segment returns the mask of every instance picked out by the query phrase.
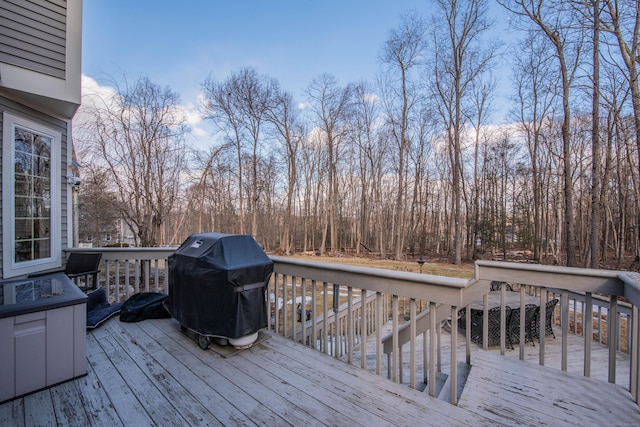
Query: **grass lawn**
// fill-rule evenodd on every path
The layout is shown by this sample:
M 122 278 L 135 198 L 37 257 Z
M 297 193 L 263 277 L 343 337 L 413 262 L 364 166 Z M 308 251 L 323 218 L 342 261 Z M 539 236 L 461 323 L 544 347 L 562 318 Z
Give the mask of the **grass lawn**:
M 399 261 L 383 259 L 371 259 L 363 257 L 359 257 L 339 256 L 341 257 L 327 256 L 295 255 L 290 258 L 295 258 L 321 262 L 346 264 L 358 266 L 377 268 L 399 271 L 412 272 L 442 276 L 446 276 L 469 279 L 473 277 L 473 263 L 464 263 L 460 265 L 455 265 L 450 263 L 438 262 L 425 262 L 421 269 L 419 264 L 415 260 L 407 261 Z

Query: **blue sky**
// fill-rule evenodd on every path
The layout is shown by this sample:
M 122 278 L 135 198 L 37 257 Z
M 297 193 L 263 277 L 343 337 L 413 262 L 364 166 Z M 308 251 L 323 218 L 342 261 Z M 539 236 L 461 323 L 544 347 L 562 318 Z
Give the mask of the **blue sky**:
M 342 84 L 366 79 L 373 80 L 378 65 L 377 55 L 390 29 L 397 27 L 401 12 L 416 10 L 428 17 L 427 0 L 341 0 L 262 0 L 215 1 L 189 0 L 181 2 L 157 1 L 90 0 L 84 2 L 83 41 L 83 73 L 99 81 L 124 73 L 131 78 L 146 74 L 155 83 L 166 85 L 181 94 L 184 103 L 195 102 L 201 84 L 210 73 L 216 78 L 224 79 L 233 71 L 245 66 L 253 66 L 261 73 L 278 79 L 282 87 L 292 92 L 301 101 L 303 91 L 314 77 L 325 72 L 335 75 Z

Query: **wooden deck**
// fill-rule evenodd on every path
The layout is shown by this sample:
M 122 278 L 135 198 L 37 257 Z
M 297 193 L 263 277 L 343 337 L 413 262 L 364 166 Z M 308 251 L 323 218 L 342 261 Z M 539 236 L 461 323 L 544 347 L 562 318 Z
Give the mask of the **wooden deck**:
M 487 385 L 470 377 L 471 391 L 463 393 L 460 408 L 381 377 L 273 334 L 252 348 L 224 357 L 212 349 L 203 352 L 196 342 L 181 332 L 178 323 L 171 319 L 151 320 L 131 324 L 112 319 L 99 328 L 87 334 L 87 376 L 0 405 L 0 425 L 22 426 L 61 425 L 83 426 L 152 425 L 376 425 L 452 425 L 545 425 L 550 420 L 570 421 L 573 413 L 581 413 L 580 422 L 591 410 L 582 407 L 557 405 L 553 401 L 543 410 L 557 415 L 519 419 L 517 414 L 536 406 L 539 396 L 527 398 L 525 393 L 512 393 L 519 398 L 509 405 L 502 402 L 498 391 L 478 387 L 504 387 L 491 380 Z M 614 407 L 624 424 L 640 425 L 640 412 L 628 396 L 627 401 Z M 587 403 L 603 397 L 598 388 L 580 386 L 575 394 Z M 514 371 L 491 374 L 490 362 L 475 375 L 502 376 L 508 381 L 521 374 L 522 366 L 511 367 Z M 532 382 L 534 391 L 542 387 L 536 377 L 525 375 L 515 383 Z M 504 366 L 524 363 L 543 370 L 535 364 L 512 360 Z M 556 380 L 561 377 L 552 371 L 551 376 Z M 544 376 L 542 384 L 548 384 L 548 378 Z M 602 407 L 606 417 L 608 408 Z
M 7 403 L 0 405 L 0 425 L 22 426 L 69 425 L 75 426 L 160 425 L 368 425 L 495 425 L 495 422 L 357 368 L 275 335 L 226 359 L 212 350 L 204 351 L 191 339 L 181 332 L 177 323 L 171 319 L 151 320 L 130 324 L 111 319 L 102 326 L 87 335 L 88 375 Z

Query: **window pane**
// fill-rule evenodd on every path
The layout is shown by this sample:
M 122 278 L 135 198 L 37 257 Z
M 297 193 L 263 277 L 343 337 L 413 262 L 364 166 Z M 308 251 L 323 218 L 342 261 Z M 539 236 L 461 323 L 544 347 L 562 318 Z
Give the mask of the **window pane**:
M 50 229 L 50 222 L 49 218 L 36 218 L 33 223 L 34 224 L 33 237 L 37 239 L 40 238 L 49 237 Z
M 33 259 L 40 259 L 49 258 L 51 255 L 51 249 L 50 251 L 51 244 L 50 239 L 40 239 L 35 241 L 34 242 L 34 254 Z
M 52 138 L 29 130 L 16 126 L 14 146 L 15 168 L 15 193 L 14 197 L 15 215 L 15 258 L 16 262 L 47 258 L 51 258 L 51 170 L 50 166 Z
M 16 174 L 31 174 L 31 162 L 32 156 L 28 153 L 20 151 L 16 151 L 15 156 L 15 167 L 14 169 Z

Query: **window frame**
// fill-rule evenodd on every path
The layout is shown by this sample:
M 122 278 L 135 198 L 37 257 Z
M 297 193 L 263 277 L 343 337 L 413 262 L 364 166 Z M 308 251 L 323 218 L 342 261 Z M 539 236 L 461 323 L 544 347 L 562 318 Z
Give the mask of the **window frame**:
M 61 148 L 62 134 L 52 128 L 5 111 L 3 115 L 2 152 L 2 252 L 3 278 L 9 278 L 61 267 L 62 223 L 62 206 L 61 193 L 62 189 Z M 50 223 L 50 257 L 18 262 L 15 259 L 16 243 L 15 220 L 16 216 L 15 189 L 15 131 L 16 127 L 24 129 L 51 138 L 50 157 Z

